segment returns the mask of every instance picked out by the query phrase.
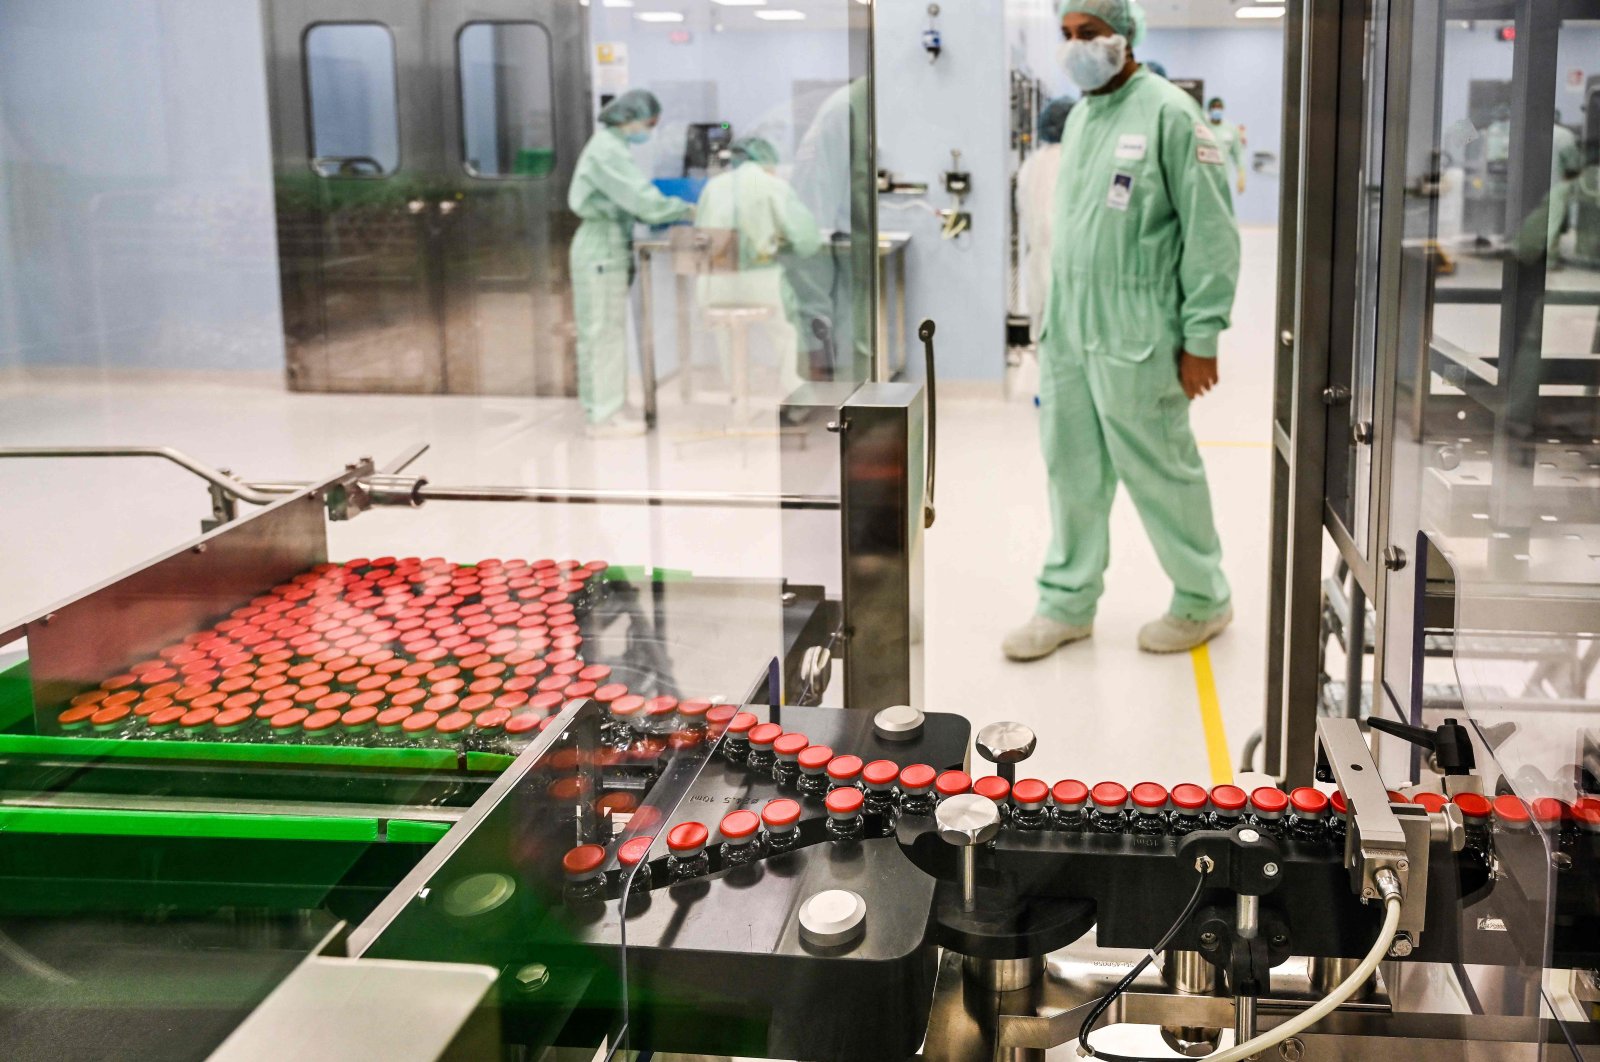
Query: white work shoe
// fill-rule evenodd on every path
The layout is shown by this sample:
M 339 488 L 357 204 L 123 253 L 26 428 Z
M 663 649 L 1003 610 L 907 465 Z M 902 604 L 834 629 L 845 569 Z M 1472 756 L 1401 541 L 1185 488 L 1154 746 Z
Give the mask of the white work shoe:
M 1143 626 L 1137 635 L 1140 650 L 1153 653 L 1176 653 L 1188 651 L 1206 643 L 1222 631 L 1232 622 L 1233 614 L 1231 605 L 1221 613 L 1207 620 L 1190 620 L 1167 614 Z
M 593 439 L 607 439 L 630 438 L 643 436 L 648 428 L 643 420 L 637 420 L 618 415 L 601 422 L 588 424 L 587 435 Z
M 1014 661 L 1030 661 L 1045 657 L 1064 645 L 1090 637 L 1093 629 L 1092 624 L 1078 625 L 1064 624 L 1044 615 L 1034 615 L 1023 625 L 1009 632 L 1003 640 L 1002 647 L 1005 656 Z

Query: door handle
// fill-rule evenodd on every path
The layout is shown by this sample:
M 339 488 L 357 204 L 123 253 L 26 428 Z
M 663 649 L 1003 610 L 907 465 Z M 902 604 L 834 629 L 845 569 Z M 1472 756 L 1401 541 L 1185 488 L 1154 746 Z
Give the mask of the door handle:
M 456 201 L 452 200 L 441 200 L 438 204 L 438 208 L 441 215 L 449 215 L 454 212 L 458 205 Z
M 936 329 L 933 319 L 925 319 L 919 327 L 918 334 L 924 345 L 926 385 L 928 400 L 927 407 L 928 429 L 926 480 L 926 495 L 924 509 L 924 528 L 931 528 L 935 520 L 935 485 L 937 430 L 936 381 L 933 337 Z

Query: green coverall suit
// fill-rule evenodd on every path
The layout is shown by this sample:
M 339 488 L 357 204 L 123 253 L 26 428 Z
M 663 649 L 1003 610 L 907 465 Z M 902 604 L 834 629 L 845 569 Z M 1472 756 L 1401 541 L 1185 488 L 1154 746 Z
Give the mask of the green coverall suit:
M 1084 625 L 1093 618 L 1109 558 L 1109 515 L 1118 479 L 1126 484 L 1165 572 L 1176 586 L 1169 611 L 1179 618 L 1202 621 L 1222 613 L 1230 604 L 1206 476 L 1189 421 L 1189 402 L 1179 382 L 1177 359 L 1180 352 L 1215 358 L 1219 333 L 1227 327 L 1237 281 L 1240 247 L 1220 149 L 1196 103 L 1182 90 L 1141 68 L 1114 93 L 1085 96 L 1068 118 L 1062 139 L 1063 163 L 1056 193 L 1051 282 L 1041 331 L 1041 434 L 1049 481 L 1053 538 L 1041 575 L 1039 612 L 1064 624 Z
M 580 399 L 590 423 L 602 423 L 622 409 L 626 391 L 626 323 L 629 310 L 628 294 L 633 272 L 632 230 L 636 221 L 661 225 L 688 217 L 694 208 L 683 200 L 665 196 L 651 184 L 632 159 L 623 132 L 608 125 L 597 130 L 579 157 L 568 193 L 568 207 L 582 220 L 569 249 L 577 330 L 577 350 Z
M 1235 124 L 1225 119 L 1219 122 L 1210 122 L 1209 127 L 1226 161 L 1233 171 L 1235 182 L 1243 180 L 1245 175 L 1245 158 L 1239 130 Z
M 762 326 L 773 342 L 779 361 L 780 382 L 786 395 L 799 387 L 802 378 L 798 368 L 795 295 L 777 258 L 785 249 L 805 258 L 816 254 L 822 246 L 821 233 L 814 217 L 788 183 L 752 160 L 709 180 L 700 195 L 696 224 L 703 229 L 730 229 L 738 232 L 738 272 L 709 274 L 699 279 L 699 296 L 703 306 L 768 306 L 774 315 Z M 725 371 L 731 375 L 737 367 L 732 366 L 726 329 L 717 331 Z

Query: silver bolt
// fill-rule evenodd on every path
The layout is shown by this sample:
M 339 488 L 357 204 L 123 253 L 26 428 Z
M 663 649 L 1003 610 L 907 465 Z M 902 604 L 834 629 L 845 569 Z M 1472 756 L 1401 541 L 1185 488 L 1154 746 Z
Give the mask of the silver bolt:
M 1407 871 L 1409 865 L 1407 859 L 1402 858 L 1397 861 L 1397 868 L 1401 871 Z
M 1367 887 L 1363 889 L 1362 895 L 1363 899 L 1374 899 L 1377 895 L 1376 890 L 1371 887 Z
M 1260 839 L 1260 834 L 1255 830 L 1250 828 L 1246 828 L 1241 830 L 1238 836 L 1240 840 L 1246 843 L 1254 843 Z
M 196 554 L 202 554 L 206 551 L 207 547 L 205 543 L 198 543 L 193 547 L 192 552 Z
M 1304 1043 L 1296 1037 L 1291 1037 L 1279 1044 L 1279 1056 L 1286 1062 L 1299 1062 L 1304 1056 Z
M 1398 546 L 1391 545 L 1385 547 L 1382 553 L 1383 564 L 1388 570 L 1395 571 L 1405 569 L 1407 562 L 1406 552 Z
M 1210 874 L 1215 868 L 1215 862 L 1209 855 L 1201 855 L 1196 860 L 1194 865 L 1197 872 L 1203 874 Z
M 1264 875 L 1269 878 L 1276 877 L 1280 871 L 1279 864 L 1270 862 L 1264 865 L 1263 870 Z
M 56 614 L 52 613 L 48 613 L 40 621 L 41 625 L 47 626 L 56 618 Z
M 1409 934 L 1402 932 L 1396 936 L 1388 951 L 1389 958 L 1403 958 L 1409 956 L 1413 950 L 1413 944 Z
M 1283 346 L 1291 346 L 1294 341 L 1294 336 L 1291 330 L 1283 330 L 1280 334 L 1280 341 Z
M 536 992 L 543 988 L 550 980 L 550 973 L 548 967 L 541 963 L 531 963 L 516 971 L 514 977 L 522 991 L 530 993 Z

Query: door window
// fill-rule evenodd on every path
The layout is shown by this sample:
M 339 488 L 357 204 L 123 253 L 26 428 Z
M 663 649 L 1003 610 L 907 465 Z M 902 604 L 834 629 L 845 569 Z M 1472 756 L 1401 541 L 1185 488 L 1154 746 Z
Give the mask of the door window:
M 457 37 L 463 168 L 475 178 L 522 179 L 545 177 L 555 168 L 553 90 L 550 37 L 544 27 L 534 22 L 469 22 Z
M 325 23 L 312 26 L 306 33 L 304 48 L 308 94 L 312 169 L 321 177 L 372 178 L 391 175 L 399 164 L 399 146 L 396 65 L 393 36 L 387 27 L 374 23 Z

